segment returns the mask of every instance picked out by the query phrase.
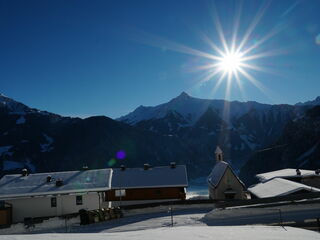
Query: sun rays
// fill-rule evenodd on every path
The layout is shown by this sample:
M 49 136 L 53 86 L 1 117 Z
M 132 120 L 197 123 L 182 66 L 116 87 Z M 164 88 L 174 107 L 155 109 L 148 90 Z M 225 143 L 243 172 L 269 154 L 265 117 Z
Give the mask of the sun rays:
M 227 38 L 219 17 L 219 14 L 215 6 L 212 9 L 215 28 L 218 36 L 219 41 L 215 41 L 204 34 L 202 35 L 202 39 L 209 45 L 212 50 L 210 54 L 211 63 L 199 67 L 196 69 L 206 71 L 209 73 L 199 81 L 202 83 L 209 81 L 214 81 L 215 85 L 212 91 L 213 95 L 220 87 L 225 80 L 226 82 L 225 99 L 229 99 L 231 92 L 231 85 L 236 84 L 243 98 L 245 95 L 243 83 L 246 80 L 252 84 L 264 94 L 266 94 L 266 87 L 251 74 L 252 71 L 260 72 L 271 73 L 270 69 L 267 69 L 259 65 L 257 60 L 281 54 L 284 52 L 277 49 L 273 49 L 266 51 L 262 51 L 262 45 L 279 32 L 281 31 L 283 26 L 277 25 L 269 32 L 254 41 L 251 41 L 252 35 L 263 17 L 269 6 L 270 2 L 267 1 L 261 6 L 245 31 L 242 37 L 240 37 L 239 31 L 241 24 L 242 4 L 238 5 L 235 9 L 232 33 L 229 39 Z
M 139 36 L 137 40 L 153 46 L 160 47 L 161 49 L 174 51 L 194 56 L 204 60 L 201 65 L 194 66 L 190 71 L 194 70 L 203 72 L 197 82 L 197 86 L 200 86 L 207 82 L 213 82 L 212 95 L 223 86 L 225 86 L 225 99 L 230 100 L 231 90 L 237 89 L 243 98 L 245 98 L 245 87 L 243 86 L 245 81 L 249 82 L 267 96 L 267 88 L 259 81 L 254 77 L 254 72 L 275 73 L 261 65 L 261 59 L 279 55 L 285 53 L 280 49 L 271 49 L 265 50 L 264 44 L 282 30 L 285 26 L 281 25 L 276 25 L 268 32 L 264 34 L 260 34 L 253 37 L 255 31 L 267 10 L 271 2 L 264 0 L 245 29 L 241 22 L 243 13 L 243 7 L 240 2 L 236 7 L 231 20 L 232 22 L 231 33 L 227 34 L 220 19 L 218 10 L 215 6 L 211 9 L 216 34 L 211 37 L 207 34 L 201 33 L 199 34 L 203 41 L 209 46 L 210 50 L 205 51 L 201 50 L 163 38 L 149 34 L 145 32 L 139 31 Z

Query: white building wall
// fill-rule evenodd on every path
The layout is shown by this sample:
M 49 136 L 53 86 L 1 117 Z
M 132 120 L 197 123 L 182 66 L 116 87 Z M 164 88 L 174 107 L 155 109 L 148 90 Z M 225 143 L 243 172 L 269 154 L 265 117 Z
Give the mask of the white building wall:
M 122 206 L 135 205 L 144 204 L 153 203 L 157 203 L 173 201 L 179 201 L 182 199 L 162 199 L 160 200 L 139 200 L 121 201 L 116 201 L 108 202 L 108 207 L 117 207 Z
M 82 205 L 76 205 L 76 195 L 45 196 L 25 198 L 14 199 L 6 200 L 5 201 L 12 204 L 13 222 L 23 222 L 24 218 L 29 217 L 44 217 L 59 216 L 67 214 L 76 213 L 81 209 L 92 210 L 99 208 L 99 197 L 98 193 L 89 193 L 82 195 Z M 57 197 L 57 207 L 51 207 L 51 197 Z
M 236 192 L 234 199 L 246 199 L 246 194 L 245 196 L 244 190 L 245 190 L 243 186 L 239 181 L 238 179 L 231 170 L 230 168 L 227 168 L 217 187 L 213 187 L 209 185 L 209 195 L 211 199 L 225 199 L 225 191 L 229 188 Z

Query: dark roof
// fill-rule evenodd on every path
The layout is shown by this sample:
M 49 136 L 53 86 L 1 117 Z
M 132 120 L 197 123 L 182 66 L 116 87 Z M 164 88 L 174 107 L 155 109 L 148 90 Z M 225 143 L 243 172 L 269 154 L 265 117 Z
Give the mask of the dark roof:
M 187 174 L 185 165 L 178 165 L 174 168 L 169 167 L 171 166 L 156 167 L 145 170 L 142 168 L 128 168 L 123 171 L 120 169 L 113 169 L 111 189 L 128 188 L 140 188 L 163 187 L 187 187 L 188 185 Z

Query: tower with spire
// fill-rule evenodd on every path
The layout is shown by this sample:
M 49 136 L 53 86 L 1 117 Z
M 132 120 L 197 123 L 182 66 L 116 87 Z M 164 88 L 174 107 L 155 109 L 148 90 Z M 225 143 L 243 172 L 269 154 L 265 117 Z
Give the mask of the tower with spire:
M 215 151 L 215 155 L 216 161 L 217 162 L 223 161 L 223 152 L 219 146 L 217 146 Z
M 207 179 L 209 190 L 209 199 L 246 199 L 246 195 L 245 193 L 246 187 L 236 174 L 228 163 L 224 161 L 223 152 L 219 146 L 217 146 L 215 152 L 215 156 L 216 162 L 214 167 Z

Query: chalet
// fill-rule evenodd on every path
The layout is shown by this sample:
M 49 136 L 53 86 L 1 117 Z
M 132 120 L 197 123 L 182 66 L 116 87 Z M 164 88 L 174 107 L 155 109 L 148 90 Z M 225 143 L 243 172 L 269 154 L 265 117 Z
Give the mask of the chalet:
M 20 222 L 25 220 L 25 218 L 48 217 L 59 216 L 76 213 L 81 209 L 92 210 L 117 205 L 131 204 L 177 199 L 185 199 L 185 188 L 188 184 L 187 179 L 186 167 L 171 162 L 170 166 L 160 167 L 151 167 L 145 163 L 144 168 L 126 168 L 123 166 L 118 169 L 105 169 L 58 172 L 28 174 L 27 170 L 23 170 L 21 174 L 5 175 L 0 180 L 0 225 L 2 220 L 11 219 L 10 222 Z
M 223 153 L 219 146 L 217 147 L 215 153 L 216 159 L 216 163 L 214 167 L 207 180 L 209 189 L 209 197 L 212 199 L 246 199 L 245 189 L 246 189 L 244 184 L 238 177 L 231 167 L 227 162 L 223 161 Z
M 78 212 L 81 209 L 91 210 L 100 208 L 103 201 L 104 192 L 110 190 L 110 179 L 112 174 L 111 169 L 100 169 L 98 170 L 77 171 L 42 173 L 28 174 L 26 170 L 22 170 L 22 174 L 6 175 L 1 178 L 0 183 L 0 198 L 3 202 L 12 206 L 12 222 L 21 222 L 27 217 L 46 217 L 59 216 Z
M 261 198 L 274 197 L 291 195 L 307 193 L 314 192 L 320 192 L 320 189 L 311 187 L 306 185 L 285 179 L 281 178 L 273 178 L 270 180 L 265 182 L 259 183 L 253 186 L 248 188 L 248 190 L 251 194 L 252 198 Z
M 280 170 L 263 173 L 256 175 L 260 182 L 265 182 L 271 180 L 275 178 L 280 178 L 285 179 L 299 183 L 304 184 L 311 187 L 320 188 L 320 171 L 319 169 L 315 170 L 311 170 L 297 169 L 288 168 L 286 169 L 282 169 Z
M 170 166 L 156 167 L 152 167 L 146 163 L 143 168 L 126 168 L 123 166 L 118 169 L 113 169 L 111 190 L 106 193 L 105 200 L 111 202 L 113 206 L 121 205 L 138 204 L 158 201 L 177 200 L 182 200 L 186 198 L 185 188 L 188 186 L 188 183 L 185 165 L 177 165 L 171 162 Z

